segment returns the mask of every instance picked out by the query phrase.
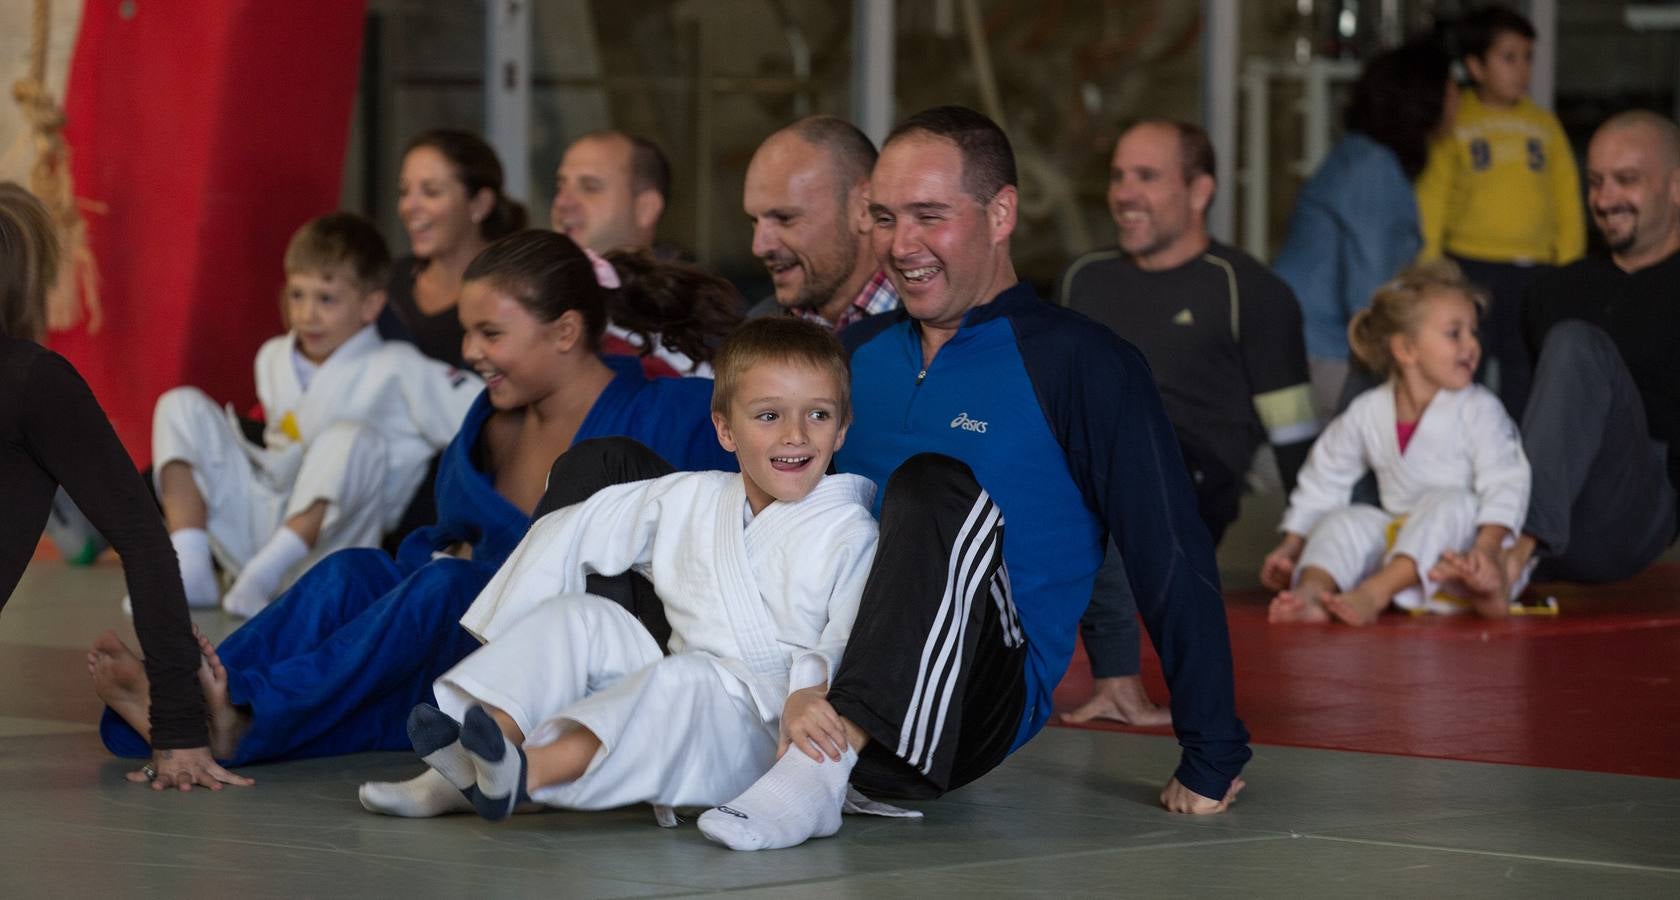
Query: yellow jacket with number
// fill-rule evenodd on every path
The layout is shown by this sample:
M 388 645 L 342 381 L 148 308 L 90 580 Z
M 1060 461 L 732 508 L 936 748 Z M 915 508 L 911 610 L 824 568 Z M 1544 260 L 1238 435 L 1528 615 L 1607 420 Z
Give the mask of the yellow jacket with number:
M 1428 165 L 1415 183 L 1424 242 L 1421 259 L 1439 258 L 1443 251 L 1459 256 L 1494 262 L 1525 262 L 1562 265 L 1582 256 L 1586 245 L 1578 173 L 1570 146 L 1555 116 L 1526 98 L 1510 109 L 1484 105 L 1472 90 L 1464 92 L 1454 129 L 1432 146 Z

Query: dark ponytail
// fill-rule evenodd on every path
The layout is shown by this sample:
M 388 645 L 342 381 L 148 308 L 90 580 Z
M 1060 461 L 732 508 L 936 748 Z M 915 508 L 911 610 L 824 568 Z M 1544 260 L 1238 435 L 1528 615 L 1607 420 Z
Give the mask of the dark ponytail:
M 1366 64 L 1355 84 L 1344 117 L 1345 128 L 1365 135 L 1393 152 L 1407 178 L 1415 180 L 1425 167 L 1430 145 L 1443 120 L 1445 91 L 1451 76 L 1451 58 L 1439 45 L 1427 38 L 1416 38 L 1400 47 L 1380 54 Z
M 609 253 L 607 257 L 623 285 L 615 291 L 600 287 L 592 261 L 569 237 L 546 230 L 523 230 L 493 242 L 474 258 L 463 274 L 463 282 L 488 281 L 520 303 L 540 322 L 553 322 L 569 311 L 577 310 L 583 318 L 589 348 L 597 350 L 608 319 L 640 338 L 643 355 L 653 351 L 655 335 L 664 348 L 684 354 L 697 363 L 711 360 L 716 345 L 742 320 L 738 295 L 729 282 L 691 267 L 661 263 L 645 251 Z
M 489 214 L 480 225 L 480 232 L 486 240 L 493 241 L 526 228 L 528 223 L 527 212 L 524 205 L 497 191 L 494 207 Z
M 728 281 L 690 266 L 659 262 L 647 250 L 609 252 L 606 257 L 621 278 L 621 289 L 607 292 L 607 313 L 612 322 L 640 338 L 643 356 L 653 351 L 655 337 L 665 349 L 681 353 L 698 363 L 710 361 L 719 342 L 742 321 L 740 296 Z

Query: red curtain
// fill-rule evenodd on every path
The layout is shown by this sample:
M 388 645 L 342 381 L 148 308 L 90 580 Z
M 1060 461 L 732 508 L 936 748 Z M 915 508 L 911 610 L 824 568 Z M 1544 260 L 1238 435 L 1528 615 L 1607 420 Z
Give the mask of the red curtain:
M 171 387 L 189 383 L 242 410 L 255 401 L 251 364 L 260 342 L 281 331 L 278 302 L 284 248 L 292 232 L 306 219 L 336 209 L 358 75 L 364 8 L 361 0 L 205 0 L 165 3 L 86 0 L 65 98 L 75 191 L 82 204 L 99 273 L 103 326 L 93 335 L 83 326 L 50 335 L 47 343 L 70 359 L 87 379 L 137 463 L 149 463 L 151 411 L 159 394 Z

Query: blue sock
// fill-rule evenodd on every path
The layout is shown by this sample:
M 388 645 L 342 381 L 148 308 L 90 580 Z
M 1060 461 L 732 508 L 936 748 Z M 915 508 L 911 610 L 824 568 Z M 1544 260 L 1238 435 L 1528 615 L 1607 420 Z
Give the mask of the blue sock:
M 460 729 L 460 743 L 471 759 L 476 775 L 477 796 L 469 796 L 482 817 L 491 821 L 502 821 L 510 816 L 515 806 L 531 799 L 526 791 L 527 768 L 525 756 L 520 748 L 505 737 L 495 721 L 482 705 L 475 705 L 466 713 Z
M 414 707 L 408 719 L 407 728 L 411 743 L 423 762 L 436 771 L 471 800 L 476 793 L 474 783 L 476 774 L 470 757 L 460 742 L 461 725 L 433 705 L 422 703 Z

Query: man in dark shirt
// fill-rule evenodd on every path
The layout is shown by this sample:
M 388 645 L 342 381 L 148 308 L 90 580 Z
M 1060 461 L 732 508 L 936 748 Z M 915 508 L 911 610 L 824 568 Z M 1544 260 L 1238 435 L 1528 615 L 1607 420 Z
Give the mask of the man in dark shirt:
M 1062 279 L 1060 302 L 1106 325 L 1143 352 L 1156 379 L 1196 489 L 1199 512 L 1216 544 L 1237 513 L 1245 477 L 1258 445 L 1271 442 L 1286 491 L 1290 488 L 1318 429 L 1312 405 L 1299 306 L 1290 288 L 1263 264 L 1239 250 L 1211 240 L 1204 220 L 1215 191 L 1213 148 L 1204 130 L 1185 122 L 1147 120 L 1128 128 L 1119 138 L 1112 158 L 1108 201 L 1118 232 L 1118 247 L 1090 253 L 1075 261 Z M 1168 713 L 1148 700 L 1138 676 L 1138 629 L 1120 558 L 1111 545 L 1081 629 L 1095 678 L 1093 699 L 1066 717 L 1070 722 L 1102 717 L 1136 725 L 1165 724 Z
M 1677 535 L 1676 485 L 1680 485 L 1680 207 L 1680 129 L 1660 115 L 1638 111 L 1617 114 L 1599 127 L 1590 144 L 1587 159 L 1588 208 L 1611 253 L 1591 256 L 1535 279 L 1524 301 L 1524 341 L 1537 358 L 1535 381 L 1520 428 L 1533 472 L 1533 488 L 1524 532 L 1507 554 L 1503 573 L 1474 572 L 1463 559 L 1449 558 L 1441 565 L 1482 590 L 1503 590 L 1527 574 L 1538 560 L 1540 578 L 1596 582 L 1618 580 L 1636 574 L 1658 557 Z

